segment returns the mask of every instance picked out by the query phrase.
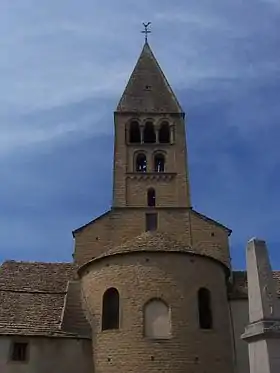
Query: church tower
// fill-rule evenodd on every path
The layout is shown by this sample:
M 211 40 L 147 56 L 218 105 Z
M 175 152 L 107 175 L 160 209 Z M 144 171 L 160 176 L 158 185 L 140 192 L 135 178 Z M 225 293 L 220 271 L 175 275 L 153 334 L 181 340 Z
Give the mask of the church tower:
M 185 115 L 165 77 L 149 45 L 146 41 L 143 49 L 115 112 L 115 137 L 114 170 L 113 207 L 177 207 L 190 207 L 190 201 L 189 184 L 186 159 L 185 122 Z
M 79 267 L 78 274 L 81 285 L 83 307 L 92 330 L 92 343 L 95 372 L 150 373 L 157 372 L 174 373 L 231 372 L 233 367 L 230 319 L 227 290 L 228 280 L 231 271 L 228 242 L 229 229 L 221 224 L 194 210 L 191 205 L 188 173 L 185 128 L 185 115 L 146 40 L 142 51 L 114 114 L 115 133 L 113 181 L 113 204 L 109 211 L 74 231 L 75 244 L 74 261 Z

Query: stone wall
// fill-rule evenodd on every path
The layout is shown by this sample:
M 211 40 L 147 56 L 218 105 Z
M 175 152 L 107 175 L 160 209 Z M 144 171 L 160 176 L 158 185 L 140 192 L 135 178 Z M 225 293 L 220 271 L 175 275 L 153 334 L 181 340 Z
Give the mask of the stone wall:
M 128 184 L 126 178 L 130 172 L 134 172 L 134 166 L 135 154 L 140 151 L 145 153 L 148 161 L 147 168 L 146 177 L 153 176 L 153 155 L 157 152 L 162 152 L 166 158 L 166 172 L 174 174 L 174 183 L 167 186 L 166 193 L 161 191 L 160 205 L 170 206 L 170 194 L 173 188 L 176 194 L 176 200 L 172 195 L 173 206 L 187 207 L 191 207 L 190 198 L 187 162 L 186 137 L 185 134 L 185 121 L 181 114 L 177 115 L 157 114 L 143 114 L 133 117 L 130 115 L 115 113 L 115 133 L 114 156 L 114 183 L 113 188 L 114 198 L 113 207 L 126 207 L 129 200 L 131 205 L 134 198 L 137 206 L 138 201 L 138 192 L 142 193 L 142 184 L 136 179 L 132 179 Z M 147 120 L 152 122 L 155 126 L 165 119 L 174 129 L 174 139 L 173 143 L 167 144 L 143 144 L 141 145 L 128 143 L 128 130 L 131 120 L 136 120 L 143 126 Z M 146 207 L 146 204 L 141 205 Z M 139 175 L 141 173 L 134 173 Z
M 93 345 L 95 360 L 95 369 L 100 373 L 121 372 L 150 373 L 162 371 L 168 373 L 204 372 L 213 373 L 220 372 L 231 373 L 233 368 L 229 312 L 227 297 L 225 271 L 222 265 L 210 259 L 186 254 L 174 253 L 163 253 L 140 252 L 103 258 L 91 263 L 80 272 L 82 284 L 83 300 L 88 313 L 88 319 L 91 323 L 93 335 Z M 155 340 L 144 336 L 143 308 L 147 301 L 154 298 L 159 298 L 169 305 L 171 313 L 171 337 L 163 340 Z M 102 298 L 106 288 L 115 287 L 120 293 L 120 329 L 101 331 Z M 208 331 L 199 328 L 197 293 L 200 287 L 206 287 L 211 291 L 213 314 L 213 329 Z
M 101 254 L 109 248 L 118 246 L 129 240 L 131 240 L 141 234 L 145 231 L 145 214 L 148 212 L 158 212 L 158 230 L 169 234 L 171 239 L 188 245 L 199 253 L 210 256 L 223 262 L 226 266 L 230 266 L 228 235 L 226 229 L 220 226 L 189 209 L 157 209 L 153 208 L 149 209 L 126 208 L 124 209 L 115 209 L 75 233 L 75 246 L 74 261 L 80 265 Z

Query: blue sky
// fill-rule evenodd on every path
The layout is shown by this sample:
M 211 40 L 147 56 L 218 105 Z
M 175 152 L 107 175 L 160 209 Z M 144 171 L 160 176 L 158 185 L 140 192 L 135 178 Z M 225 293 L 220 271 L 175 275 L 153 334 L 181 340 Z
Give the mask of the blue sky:
M 245 243 L 253 236 L 264 238 L 269 245 L 273 267 L 280 269 L 279 200 L 280 170 L 280 107 L 279 103 L 280 91 L 280 0 L 172 0 L 135 1 L 127 0 L 82 0 L 39 1 L 31 0 L 2 0 L 0 6 L 0 72 L 1 76 L 0 115 L 0 232 L 1 236 L 0 259 L 59 261 L 70 260 L 74 244 L 71 231 L 108 209 L 111 203 L 112 191 L 113 112 L 141 50 L 143 42 L 141 27 L 143 21 L 152 21 L 151 46 L 187 115 L 187 137 L 193 206 L 199 211 L 229 226 L 233 231 L 230 241 L 234 268 L 245 268 Z

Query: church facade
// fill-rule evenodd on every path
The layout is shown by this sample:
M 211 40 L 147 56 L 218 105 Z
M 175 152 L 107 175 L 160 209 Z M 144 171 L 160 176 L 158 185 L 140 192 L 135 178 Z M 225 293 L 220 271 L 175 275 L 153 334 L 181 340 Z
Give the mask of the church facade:
M 75 247 L 72 263 L 33 263 L 5 261 L 0 268 L 0 373 L 22 372 L 99 373 L 121 372 L 212 373 L 249 373 L 248 345 L 240 338 L 248 322 L 248 308 L 246 272 L 232 270 L 229 245 L 231 229 L 192 208 L 188 170 L 185 125 L 185 114 L 164 75 L 149 45 L 146 41 L 142 51 L 114 114 L 115 135 L 114 150 L 113 205 L 110 210 L 74 231 Z

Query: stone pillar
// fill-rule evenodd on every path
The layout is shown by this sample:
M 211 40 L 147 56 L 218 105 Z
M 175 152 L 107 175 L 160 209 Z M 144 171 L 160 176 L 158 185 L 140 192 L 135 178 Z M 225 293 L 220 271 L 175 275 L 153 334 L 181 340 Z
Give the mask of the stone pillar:
M 266 245 L 265 241 L 253 238 L 249 241 L 247 247 L 247 269 L 248 289 L 249 311 L 249 325 L 245 328 L 245 332 L 241 338 L 245 340 L 248 344 L 250 368 L 250 373 L 276 373 L 280 372 L 280 358 L 279 354 L 280 348 L 280 301 L 277 296 L 276 290 Z
M 174 134 L 175 130 L 175 125 L 173 124 L 171 125 L 170 126 L 170 143 L 173 144 L 174 144 L 175 132 Z
M 159 141 L 159 131 L 160 129 L 158 125 L 156 127 L 155 125 L 155 130 L 156 142 L 158 145 Z
M 142 145 L 144 142 L 144 125 L 141 124 L 140 127 L 140 141 Z

